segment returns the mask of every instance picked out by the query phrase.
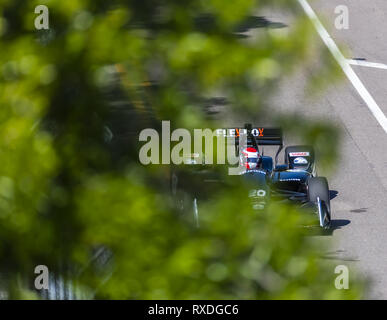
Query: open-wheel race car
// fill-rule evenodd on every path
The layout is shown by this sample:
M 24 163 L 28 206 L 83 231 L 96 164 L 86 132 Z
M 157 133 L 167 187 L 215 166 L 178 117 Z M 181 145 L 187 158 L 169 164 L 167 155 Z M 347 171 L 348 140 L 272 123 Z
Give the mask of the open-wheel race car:
M 241 178 L 249 184 L 249 196 L 251 200 L 253 210 L 262 210 L 271 201 L 279 201 L 295 203 L 316 214 L 318 224 L 325 229 L 329 229 L 331 225 L 331 215 L 330 196 L 327 179 L 323 177 L 317 176 L 314 147 L 301 145 L 287 146 L 284 150 L 284 163 L 278 164 L 279 153 L 284 149 L 282 130 L 270 128 L 256 127 L 246 124 L 244 129 L 219 129 L 219 134 L 231 138 L 230 142 L 235 143 L 235 154 L 239 160 L 239 166 L 233 169 L 238 169 L 235 177 L 228 176 L 220 170 L 225 166 L 204 164 L 192 159 L 185 165 L 173 166 L 171 172 L 171 192 L 179 210 L 190 214 L 194 213 L 195 222 L 199 226 L 199 208 L 201 201 L 206 200 L 217 190 L 222 190 L 219 185 L 226 187 L 229 183 L 239 183 Z M 264 146 L 279 147 L 274 157 L 264 155 Z
M 278 157 L 284 146 L 283 143 L 282 130 L 278 129 L 260 128 L 252 128 L 251 124 L 246 124 L 243 133 L 246 139 L 243 146 L 241 144 L 240 134 L 239 129 L 235 141 L 236 149 L 240 156 L 240 164 L 245 168 L 241 172 L 242 176 L 250 181 L 254 189 L 250 190 L 249 195 L 252 199 L 254 209 L 259 210 L 264 209 L 265 205 L 269 200 L 288 201 L 292 201 L 310 209 L 315 212 L 319 219 L 319 225 L 323 228 L 328 230 L 331 226 L 331 218 L 330 195 L 327 179 L 324 177 L 317 176 L 315 158 L 315 153 L 313 147 L 301 145 L 287 146 L 284 151 L 284 163 L 278 165 Z M 278 150 L 274 158 L 263 155 L 262 148 L 265 146 L 278 146 Z

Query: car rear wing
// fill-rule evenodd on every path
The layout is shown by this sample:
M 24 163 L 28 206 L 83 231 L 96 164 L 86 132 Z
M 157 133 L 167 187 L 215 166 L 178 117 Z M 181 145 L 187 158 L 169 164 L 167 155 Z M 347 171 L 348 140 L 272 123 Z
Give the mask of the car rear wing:
M 255 147 L 259 152 L 259 146 L 279 146 L 278 150 L 275 157 L 275 162 L 277 165 L 277 159 L 279 154 L 283 147 L 283 140 L 282 129 L 277 128 L 254 127 L 250 124 L 245 124 L 243 129 L 236 128 L 228 129 L 222 129 L 226 131 L 226 135 L 229 137 L 235 137 L 235 145 L 238 155 L 239 153 L 239 141 L 242 134 L 246 135 L 247 147 Z

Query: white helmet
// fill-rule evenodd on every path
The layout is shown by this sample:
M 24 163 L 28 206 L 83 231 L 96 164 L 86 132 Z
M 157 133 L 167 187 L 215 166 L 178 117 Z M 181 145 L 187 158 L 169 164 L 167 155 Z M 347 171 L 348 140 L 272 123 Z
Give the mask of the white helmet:
M 241 155 L 241 160 L 242 164 L 247 168 L 245 169 L 254 169 L 258 166 L 260 158 L 259 152 L 254 148 L 250 147 L 249 147 L 242 150 Z

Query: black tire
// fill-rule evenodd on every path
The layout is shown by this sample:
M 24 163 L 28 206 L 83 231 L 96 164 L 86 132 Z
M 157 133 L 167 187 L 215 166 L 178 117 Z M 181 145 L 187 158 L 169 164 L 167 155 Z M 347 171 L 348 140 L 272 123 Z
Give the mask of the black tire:
M 310 202 L 317 203 L 317 198 L 319 197 L 321 201 L 326 207 L 328 214 L 329 225 L 330 227 L 331 217 L 330 199 L 329 192 L 329 188 L 327 180 L 325 177 L 313 177 L 308 180 L 308 199 Z

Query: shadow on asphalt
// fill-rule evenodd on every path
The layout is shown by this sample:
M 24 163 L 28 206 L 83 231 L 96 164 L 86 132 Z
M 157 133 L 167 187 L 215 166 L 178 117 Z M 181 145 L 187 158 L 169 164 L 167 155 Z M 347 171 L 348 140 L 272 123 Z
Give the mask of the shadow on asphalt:
M 350 224 L 350 220 L 342 219 L 335 219 L 331 221 L 331 229 L 333 230 L 340 229 L 345 226 L 349 224 Z
M 277 22 L 271 21 L 261 16 L 249 16 L 236 28 L 235 32 L 246 32 L 250 30 L 250 29 L 261 28 L 269 28 L 274 29 L 283 28 L 287 27 L 287 25 L 281 22 Z
M 323 259 L 332 260 L 336 260 L 354 262 L 359 261 L 359 259 L 354 257 L 349 256 L 347 252 L 344 250 L 336 250 L 334 251 L 328 252 L 321 257 Z
M 338 191 L 334 190 L 329 190 L 329 194 L 330 200 L 331 200 L 337 197 L 338 193 Z
M 345 226 L 346 226 L 351 223 L 351 221 L 346 219 L 335 219 L 331 220 L 331 228 L 328 230 L 322 230 L 322 234 L 320 235 L 327 236 L 332 236 L 334 231 L 340 229 Z
M 367 212 L 367 209 L 369 208 L 358 208 L 360 209 L 356 209 L 350 210 L 350 212 L 355 213 L 362 213 Z

